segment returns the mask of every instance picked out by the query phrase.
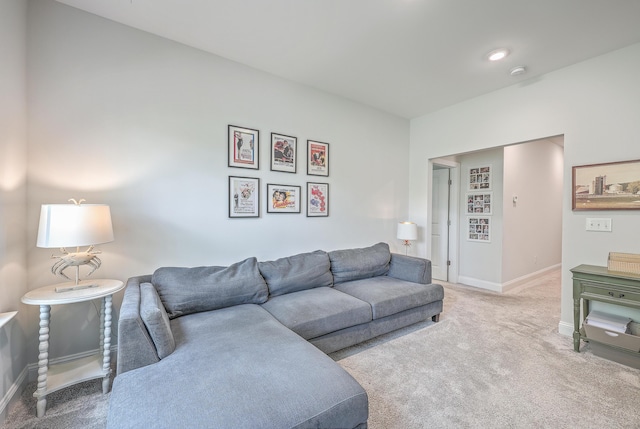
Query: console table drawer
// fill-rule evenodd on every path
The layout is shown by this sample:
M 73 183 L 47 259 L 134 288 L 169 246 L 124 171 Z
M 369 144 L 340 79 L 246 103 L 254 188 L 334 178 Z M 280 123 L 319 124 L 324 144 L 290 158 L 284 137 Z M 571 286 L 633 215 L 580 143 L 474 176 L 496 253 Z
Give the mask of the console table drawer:
M 610 285 L 588 282 L 590 281 L 581 281 L 582 292 L 581 295 L 590 295 L 599 297 L 612 298 L 617 300 L 622 299 L 631 301 L 640 302 L 640 292 L 630 290 L 626 288 L 620 288 Z

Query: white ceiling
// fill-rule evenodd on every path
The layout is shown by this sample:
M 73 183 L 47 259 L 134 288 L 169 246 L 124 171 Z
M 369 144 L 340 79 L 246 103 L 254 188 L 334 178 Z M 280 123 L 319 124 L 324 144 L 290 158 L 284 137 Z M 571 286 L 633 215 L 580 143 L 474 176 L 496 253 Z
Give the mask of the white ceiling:
M 291 80 L 408 118 L 413 118 L 445 107 L 635 43 L 640 42 L 640 1 L 636 0 L 180 0 L 57 0 L 63 3 L 133 27 L 171 39 Z M 507 47 L 513 53 L 502 62 L 490 63 L 484 58 L 486 53 L 498 47 Z M 527 66 L 528 74 L 512 77 L 508 70 L 520 65 Z

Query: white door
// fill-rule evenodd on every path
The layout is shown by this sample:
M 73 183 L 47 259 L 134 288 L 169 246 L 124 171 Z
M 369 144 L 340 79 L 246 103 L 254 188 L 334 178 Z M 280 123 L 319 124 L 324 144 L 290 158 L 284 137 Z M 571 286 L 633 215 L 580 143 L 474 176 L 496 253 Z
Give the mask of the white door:
M 450 172 L 449 168 L 434 169 L 432 181 L 432 219 L 431 252 L 432 274 L 433 279 L 444 281 L 448 281 L 449 225 L 449 208 Z

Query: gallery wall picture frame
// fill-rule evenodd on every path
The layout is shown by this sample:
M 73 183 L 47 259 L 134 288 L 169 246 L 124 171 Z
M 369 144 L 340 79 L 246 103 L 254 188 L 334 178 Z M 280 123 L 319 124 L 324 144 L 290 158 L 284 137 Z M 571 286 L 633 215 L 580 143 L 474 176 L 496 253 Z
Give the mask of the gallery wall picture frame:
M 307 217 L 329 217 L 329 184 L 327 183 L 307 182 L 307 194 L 306 198 L 307 202 L 306 213 Z
M 481 217 L 477 217 L 467 217 L 467 240 L 470 241 L 489 243 L 491 242 L 491 218 L 485 216 Z
M 493 192 L 485 192 L 483 193 L 466 193 L 466 199 L 467 203 L 466 210 L 466 215 L 492 215 L 493 197 Z
M 329 143 L 325 143 L 313 140 L 307 140 L 307 175 L 322 176 L 329 177 Z
M 297 173 L 297 139 L 296 137 L 275 133 L 271 133 L 271 170 L 292 173 Z
M 491 190 L 492 180 L 492 173 L 493 173 L 491 165 L 483 165 L 485 166 L 474 167 L 468 168 L 468 191 L 486 191 Z
M 259 134 L 259 130 L 232 125 L 228 125 L 228 166 L 233 167 L 259 170 L 259 151 L 260 147 Z
M 256 218 L 260 216 L 259 208 L 260 200 L 260 178 L 229 176 L 229 218 Z
M 577 211 L 622 210 L 640 210 L 640 160 L 625 161 L 576 166 L 572 166 L 572 210 Z
M 267 213 L 301 213 L 301 186 L 272 184 L 267 184 L 266 196 L 265 200 L 267 201 Z

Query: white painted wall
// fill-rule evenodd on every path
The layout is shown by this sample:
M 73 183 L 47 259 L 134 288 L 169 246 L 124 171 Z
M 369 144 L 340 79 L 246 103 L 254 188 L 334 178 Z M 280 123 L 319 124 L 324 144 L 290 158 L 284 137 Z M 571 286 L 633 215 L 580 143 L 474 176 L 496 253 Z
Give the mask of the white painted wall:
M 22 0 L 2 0 L 0 4 L 0 203 L 0 313 L 19 310 L 18 316 L 0 329 L 0 425 L 4 420 L 8 403 L 24 376 L 27 363 L 25 333 L 26 316 L 20 301 L 21 296 L 26 292 L 26 257 L 27 247 L 25 242 L 26 232 L 26 157 L 27 153 L 26 116 L 26 28 L 27 4 Z
M 503 188 L 503 149 L 497 149 L 462 155 L 458 158 L 461 164 L 460 217 L 459 233 L 460 241 L 459 275 L 458 282 L 465 284 L 482 287 L 496 291 L 501 291 L 502 273 L 502 262 L 503 246 L 502 242 L 503 230 L 502 202 Z M 467 216 L 467 195 L 474 192 L 469 191 L 469 168 L 491 166 L 491 191 L 493 200 L 492 215 L 487 216 L 490 220 L 491 242 L 468 241 L 468 220 L 471 216 Z
M 31 2 L 29 17 L 29 199 L 28 233 L 30 289 L 57 281 L 49 272 L 51 250 L 34 247 L 40 203 L 64 203 L 69 198 L 85 198 L 89 202 L 110 204 L 116 241 L 100 246 L 102 265 L 97 276 L 121 279 L 152 272 L 159 266 L 225 265 L 252 256 L 267 260 L 311 250 L 368 246 L 384 240 L 395 250 L 402 250 L 395 237 L 397 221 L 407 218 L 408 197 L 409 121 L 266 74 L 257 70 L 49 1 Z M 302 185 L 311 180 L 330 183 L 330 217 L 308 218 L 303 214 L 266 214 L 264 193 L 260 219 L 228 219 L 228 176 L 260 177 L 263 193 L 267 183 Z M 63 356 L 97 347 L 97 314 L 89 303 L 53 309 L 51 357 Z M 260 171 L 227 167 L 227 124 L 256 128 L 261 132 Z M 269 171 L 270 132 L 298 136 L 298 174 Z M 304 161 L 307 138 L 330 143 L 330 177 L 307 176 Z M 33 312 L 30 332 L 29 361 L 35 362 L 37 313 Z M 83 326 L 79 335 L 67 335 L 64 328 Z
M 504 147 L 503 228 L 503 249 L 502 284 L 557 265 L 561 263 L 562 241 L 563 149 L 547 139 L 533 142 Z M 513 203 L 513 196 L 518 196 L 517 204 Z
M 561 333 L 569 335 L 572 331 L 572 296 L 570 268 L 582 264 L 606 265 L 608 251 L 639 253 L 640 232 L 638 211 L 596 212 L 599 217 L 610 217 L 613 221 L 613 231 L 609 233 L 589 233 L 585 231 L 585 217 L 595 215 L 589 212 L 572 212 L 571 207 L 571 166 L 634 159 L 640 159 L 640 146 L 637 142 L 640 131 L 640 88 L 636 71 L 640 68 L 640 43 L 628 47 L 456 105 L 411 121 L 410 178 L 410 217 L 417 222 L 427 225 L 427 212 L 429 201 L 430 178 L 424 166 L 428 159 L 565 134 L 563 177 L 562 274 Z M 422 240 L 415 246 L 420 254 L 426 255 L 426 242 Z

